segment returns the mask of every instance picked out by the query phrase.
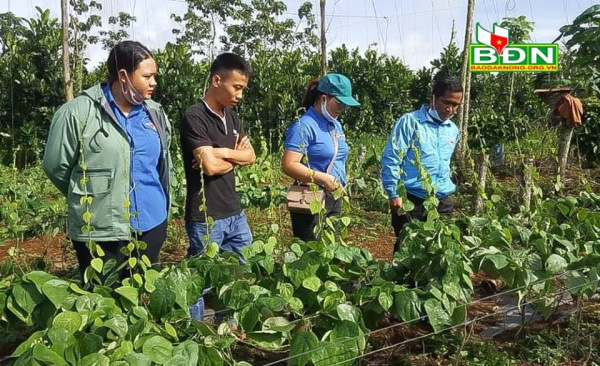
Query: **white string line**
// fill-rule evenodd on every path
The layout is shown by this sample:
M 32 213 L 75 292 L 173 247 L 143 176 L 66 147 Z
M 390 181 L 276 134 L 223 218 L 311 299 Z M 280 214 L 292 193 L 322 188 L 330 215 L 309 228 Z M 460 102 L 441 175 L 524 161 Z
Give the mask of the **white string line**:
M 294 324 L 301 321 L 310 319 L 315 318 L 321 315 L 322 313 L 318 311 L 317 312 L 311 315 L 306 316 L 306 315 L 298 319 L 293 320 L 288 323 L 293 324 Z M 214 312 L 214 315 L 223 313 L 228 312 L 234 310 L 233 308 L 228 308 L 220 310 Z M 412 288 L 407 288 L 407 290 L 416 290 L 423 289 L 428 286 L 427 285 L 427 284 Z
M 517 291 L 526 287 L 532 286 L 536 284 L 562 276 L 570 272 L 569 270 L 562 273 L 548 278 L 535 281 L 527 285 L 525 285 L 509 290 L 498 293 L 482 298 L 473 301 L 469 303 L 458 305 L 456 308 L 464 307 L 507 294 Z M 333 342 L 315 349 L 269 363 L 263 366 L 271 366 L 298 357 L 327 348 L 333 345 L 337 345 L 355 339 L 353 338 L 349 338 L 337 342 Z M 388 330 L 404 325 L 416 322 L 427 318 L 427 314 L 418 318 L 403 322 L 394 324 L 387 327 L 377 329 L 369 332 L 364 335 L 365 337 L 369 335 Z
M 135 21 L 132 21 L 130 25 L 130 29 L 132 36 L 130 37 L 134 40 L 136 40 L 134 27 Z M 137 0 L 133 0 L 133 3 L 132 16 L 135 17 L 135 11 L 137 3 Z
M 322 314 L 319 311 L 309 316 L 305 316 L 301 318 L 291 321 L 290 320 L 290 324 L 293 324 L 303 320 L 306 320 L 314 318 Z M 405 290 L 421 290 L 428 286 L 428 284 L 424 284 L 413 288 L 408 288 Z M 225 309 L 219 310 L 214 312 L 214 315 L 223 313 L 228 312 L 235 309 L 231 308 L 227 308 Z M 562 275 L 568 272 L 563 272 L 565 273 L 559 274 Z M 173 262 L 171 263 L 175 264 L 178 262 Z
M 600 330 L 596 330 L 584 336 L 575 336 L 575 340 L 561 346 L 556 349 L 560 350 L 568 347 L 574 343 L 575 343 L 581 340 L 589 337 L 597 333 L 600 333 Z M 581 313 L 582 311 L 596 306 L 599 304 L 592 304 L 581 308 L 580 311 Z
M 331 14 L 331 18 L 327 24 L 325 31 L 326 34 L 329 33 L 329 30 L 331 26 L 332 20 L 333 22 L 333 17 L 335 13 L 335 9 L 340 0 L 335 0 L 335 1 L 332 7 Z M 325 13 L 325 18 L 327 18 L 327 16 Z
M 398 17 L 398 15 L 384 16 L 363 15 L 349 14 L 344 15 L 342 14 L 326 14 L 325 17 L 344 18 L 368 18 L 375 19 L 373 18 L 382 19 L 386 19 Z M 409 13 L 405 13 L 399 16 L 403 18 L 406 17 L 411 17 L 417 15 L 428 15 L 434 12 L 431 10 L 424 11 L 418 11 Z M 435 11 L 450 11 L 454 9 L 461 9 L 463 6 L 454 6 L 452 7 L 444 8 L 440 8 Z M 297 16 L 297 13 L 289 12 L 284 12 L 284 14 L 289 15 L 293 15 Z M 171 1 L 179 2 L 179 0 L 168 0 Z
M 428 317 L 425 315 L 418 318 L 403 322 L 394 324 L 386 327 L 377 329 L 369 332 L 364 336 L 366 336 L 383 331 L 393 329 L 393 328 L 423 320 Z M 263 366 L 270 366 L 280 362 L 286 361 L 295 357 L 299 357 L 312 352 L 329 347 L 329 346 L 334 345 L 340 344 L 352 339 L 351 337 L 350 339 L 345 339 L 338 342 L 334 342 L 324 346 L 284 359 L 273 362 Z M 519 290 L 519 287 L 514 289 L 508 290 L 500 293 L 494 294 L 484 298 L 478 299 L 470 303 L 457 306 L 457 308 L 466 306 L 474 304 L 486 300 Z M 565 272 L 561 274 L 544 280 L 545 281 L 563 275 L 568 272 Z M 536 283 L 532 283 L 528 285 L 533 285 Z
M 600 333 L 600 330 L 596 330 L 584 336 L 577 336 L 575 340 L 561 346 L 556 349 L 557 351 L 565 349 L 573 344 L 578 342 L 582 340 L 592 336 L 598 333 Z
M 402 61 L 405 62 L 405 53 L 404 49 L 405 47 L 403 27 L 403 22 L 401 26 L 401 24 L 399 18 L 398 6 L 398 2 L 394 1 L 395 8 L 396 12 L 396 21 L 400 38 L 402 55 Z M 402 11 L 402 2 L 400 2 L 401 9 Z
M 440 28 L 439 24 L 439 20 L 437 15 L 435 7 L 434 0 L 431 0 L 433 15 L 434 16 L 440 42 L 441 47 L 443 48 L 444 44 L 442 37 Z
M 448 4 L 451 17 L 453 21 L 454 23 L 455 21 L 455 17 L 453 12 L 452 9 L 451 1 L 449 0 L 448 0 Z
M 535 26 L 535 19 L 531 2 L 531 0 L 528 0 L 529 7 L 531 15 L 531 20 Z M 537 39 L 536 34 L 535 27 L 533 27 L 533 34 L 534 42 L 537 43 Z
M 493 7 L 496 17 L 496 21 L 499 22 L 501 21 L 498 9 L 497 0 L 493 0 Z
M 448 327 L 436 332 L 431 332 L 421 336 L 416 337 L 388 346 L 364 354 L 336 363 L 330 366 L 335 366 L 377 353 L 418 340 L 430 337 L 430 336 L 443 333 L 449 330 L 455 329 L 464 325 L 468 325 L 480 320 L 493 316 L 519 309 L 520 305 L 517 305 L 512 308 L 506 309 L 472 319 L 463 323 Z M 552 296 L 556 297 L 576 288 L 579 288 L 600 280 L 594 280 L 564 290 L 564 291 L 554 294 Z M 541 297 L 522 304 L 521 305 L 528 305 L 543 298 L 547 298 L 552 295 L 547 295 L 542 297 Z M 348 339 L 354 339 L 355 337 Z
M 486 17 L 488 21 L 489 26 L 492 27 L 492 23 L 490 18 L 489 15 L 487 7 L 487 0 L 484 0 L 483 3 L 483 5 L 485 12 Z
M 371 0 L 374 16 L 376 23 L 377 36 L 379 45 L 384 47 L 384 53 L 388 53 L 386 51 L 386 46 L 384 43 L 384 39 L 382 30 L 380 29 L 379 18 L 377 14 L 376 6 L 374 0 Z
M 291 321 L 290 324 L 293 324 L 303 320 L 306 320 L 311 319 L 317 317 L 322 313 L 318 312 L 311 315 L 307 316 Z M 214 315 L 223 313 L 228 312 L 235 309 L 231 308 L 227 308 L 225 309 L 219 310 L 214 312 Z M 423 289 L 428 286 L 428 284 L 424 284 L 413 288 L 408 288 L 405 290 L 418 290 Z M 562 275 L 568 272 L 563 272 L 565 273 L 559 274 Z M 178 262 L 173 262 L 171 263 L 175 264 Z M 162 264 L 165 262 L 161 263 Z M 555 275 L 558 276 L 560 275 Z

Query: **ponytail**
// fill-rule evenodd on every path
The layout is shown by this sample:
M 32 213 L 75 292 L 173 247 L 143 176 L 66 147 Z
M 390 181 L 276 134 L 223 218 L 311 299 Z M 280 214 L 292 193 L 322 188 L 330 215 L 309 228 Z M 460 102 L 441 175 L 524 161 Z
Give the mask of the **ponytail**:
M 302 107 L 306 110 L 315 104 L 315 103 L 320 96 L 324 95 L 326 95 L 318 90 L 319 80 L 313 80 L 308 84 L 306 92 L 302 102 Z

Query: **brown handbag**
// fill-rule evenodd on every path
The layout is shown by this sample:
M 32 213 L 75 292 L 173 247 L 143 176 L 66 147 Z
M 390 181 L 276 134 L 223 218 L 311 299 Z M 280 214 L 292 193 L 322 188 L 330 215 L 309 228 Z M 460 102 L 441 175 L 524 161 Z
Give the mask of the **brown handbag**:
M 315 192 L 309 185 L 296 182 L 291 185 L 286 196 L 287 204 L 287 209 L 291 212 L 306 214 L 312 214 L 310 207 L 311 202 L 315 200 L 319 201 L 320 203 L 324 205 L 325 197 L 325 190 L 320 186 Z M 334 155 L 327 168 L 326 173 L 329 174 L 337 157 L 338 151 L 338 142 L 335 134 L 330 129 L 330 135 L 332 136 L 334 144 Z M 334 130 L 335 132 L 335 125 Z
M 316 200 L 323 204 L 325 197 L 325 192 L 323 188 L 318 188 L 314 193 L 308 185 L 293 184 L 290 187 L 287 194 L 287 209 L 291 212 L 306 214 L 311 214 L 310 203 Z

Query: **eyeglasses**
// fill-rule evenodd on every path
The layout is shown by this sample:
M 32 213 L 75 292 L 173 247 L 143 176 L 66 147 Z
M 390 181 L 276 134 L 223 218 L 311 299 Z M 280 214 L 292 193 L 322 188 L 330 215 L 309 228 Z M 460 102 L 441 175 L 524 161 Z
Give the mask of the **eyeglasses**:
M 345 110 L 347 106 L 341 102 L 335 97 L 332 97 L 334 101 L 336 104 L 337 108 L 341 110 Z

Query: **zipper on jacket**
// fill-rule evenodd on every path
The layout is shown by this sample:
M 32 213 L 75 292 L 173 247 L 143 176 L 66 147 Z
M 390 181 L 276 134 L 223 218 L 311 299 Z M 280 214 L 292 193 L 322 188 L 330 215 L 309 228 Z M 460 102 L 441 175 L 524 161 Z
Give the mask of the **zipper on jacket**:
M 438 162 L 438 170 L 435 181 L 437 186 L 438 182 L 438 179 L 437 179 L 440 175 L 441 170 L 442 166 L 441 152 L 440 147 L 441 143 L 440 136 L 440 130 L 441 124 L 437 126 L 437 142 Z

